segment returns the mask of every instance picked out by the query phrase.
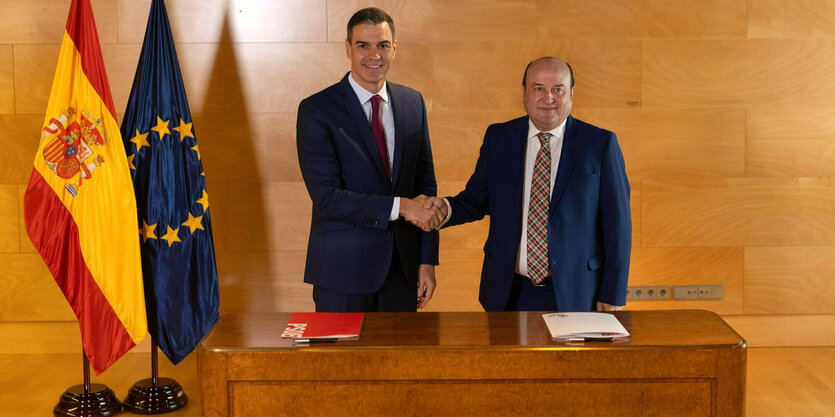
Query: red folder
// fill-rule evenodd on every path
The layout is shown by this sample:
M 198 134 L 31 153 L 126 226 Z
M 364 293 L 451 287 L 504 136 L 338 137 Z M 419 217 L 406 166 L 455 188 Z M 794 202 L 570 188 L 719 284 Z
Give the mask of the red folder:
M 283 338 L 306 339 L 347 338 L 358 337 L 364 315 L 364 313 L 301 313 L 297 312 L 293 313 L 282 335 Z

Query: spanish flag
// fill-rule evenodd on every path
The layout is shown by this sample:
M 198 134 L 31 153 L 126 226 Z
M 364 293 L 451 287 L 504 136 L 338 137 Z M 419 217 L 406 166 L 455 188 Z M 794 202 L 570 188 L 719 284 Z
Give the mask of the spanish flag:
M 72 0 L 34 165 L 24 197 L 24 214 L 27 233 L 47 265 L 78 319 L 84 350 L 98 375 L 144 338 L 147 328 L 140 255 L 136 203 L 129 169 L 104 66 L 95 23 L 89 0 Z

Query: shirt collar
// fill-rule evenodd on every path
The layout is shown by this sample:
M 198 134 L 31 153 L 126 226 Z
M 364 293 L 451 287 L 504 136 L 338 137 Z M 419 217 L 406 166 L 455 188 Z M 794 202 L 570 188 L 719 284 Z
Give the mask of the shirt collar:
M 383 86 L 378 93 L 372 93 L 367 90 L 356 82 L 350 72 L 348 76 L 350 85 L 358 98 L 361 104 L 368 102 L 374 95 L 380 95 L 383 101 L 388 102 L 388 97 L 386 81 L 384 80 Z
M 565 128 L 566 127 L 567 117 L 560 125 L 553 129 L 549 131 L 542 133 L 549 133 L 555 138 L 562 138 L 564 134 Z M 529 129 L 527 138 L 530 139 L 536 137 L 541 131 L 535 127 L 535 126 L 529 117 Z

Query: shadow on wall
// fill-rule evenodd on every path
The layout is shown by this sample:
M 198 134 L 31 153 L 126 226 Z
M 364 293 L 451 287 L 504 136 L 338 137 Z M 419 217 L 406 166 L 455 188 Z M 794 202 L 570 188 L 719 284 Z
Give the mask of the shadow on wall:
M 216 197 L 210 201 L 213 213 L 215 249 L 218 268 L 221 313 L 244 311 L 276 311 L 274 287 L 270 278 L 274 269 L 267 237 L 267 216 L 261 184 L 263 179 L 259 168 L 252 126 L 245 100 L 229 100 L 230 97 L 245 97 L 236 57 L 234 40 L 231 35 L 229 9 L 227 8 L 210 79 L 208 83 L 203 112 L 195 117 L 200 123 L 201 150 L 204 154 L 204 164 L 209 192 Z M 233 220 L 242 216 L 246 219 L 243 223 Z M 241 246 L 242 238 L 246 243 Z

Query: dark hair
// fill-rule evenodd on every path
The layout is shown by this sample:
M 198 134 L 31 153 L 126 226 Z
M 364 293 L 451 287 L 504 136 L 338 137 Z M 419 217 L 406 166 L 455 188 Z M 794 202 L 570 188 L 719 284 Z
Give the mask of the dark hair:
M 522 85 L 526 88 L 526 79 L 527 73 L 531 65 L 541 60 L 548 58 L 553 59 L 557 59 L 552 57 L 543 57 L 530 62 L 526 67 L 523 76 Z M 573 70 L 569 64 L 566 61 L 565 63 L 569 70 L 570 74 L 570 83 L 572 89 L 575 85 L 575 81 L 573 73 Z
M 347 36 L 346 38 L 349 43 L 352 41 L 352 30 L 354 26 L 361 24 L 370 24 L 375 25 L 387 22 L 392 34 L 392 39 L 395 39 L 395 28 L 393 20 L 387 13 L 380 9 L 372 7 L 368 8 L 365 8 L 358 11 L 349 19 L 347 26 Z

